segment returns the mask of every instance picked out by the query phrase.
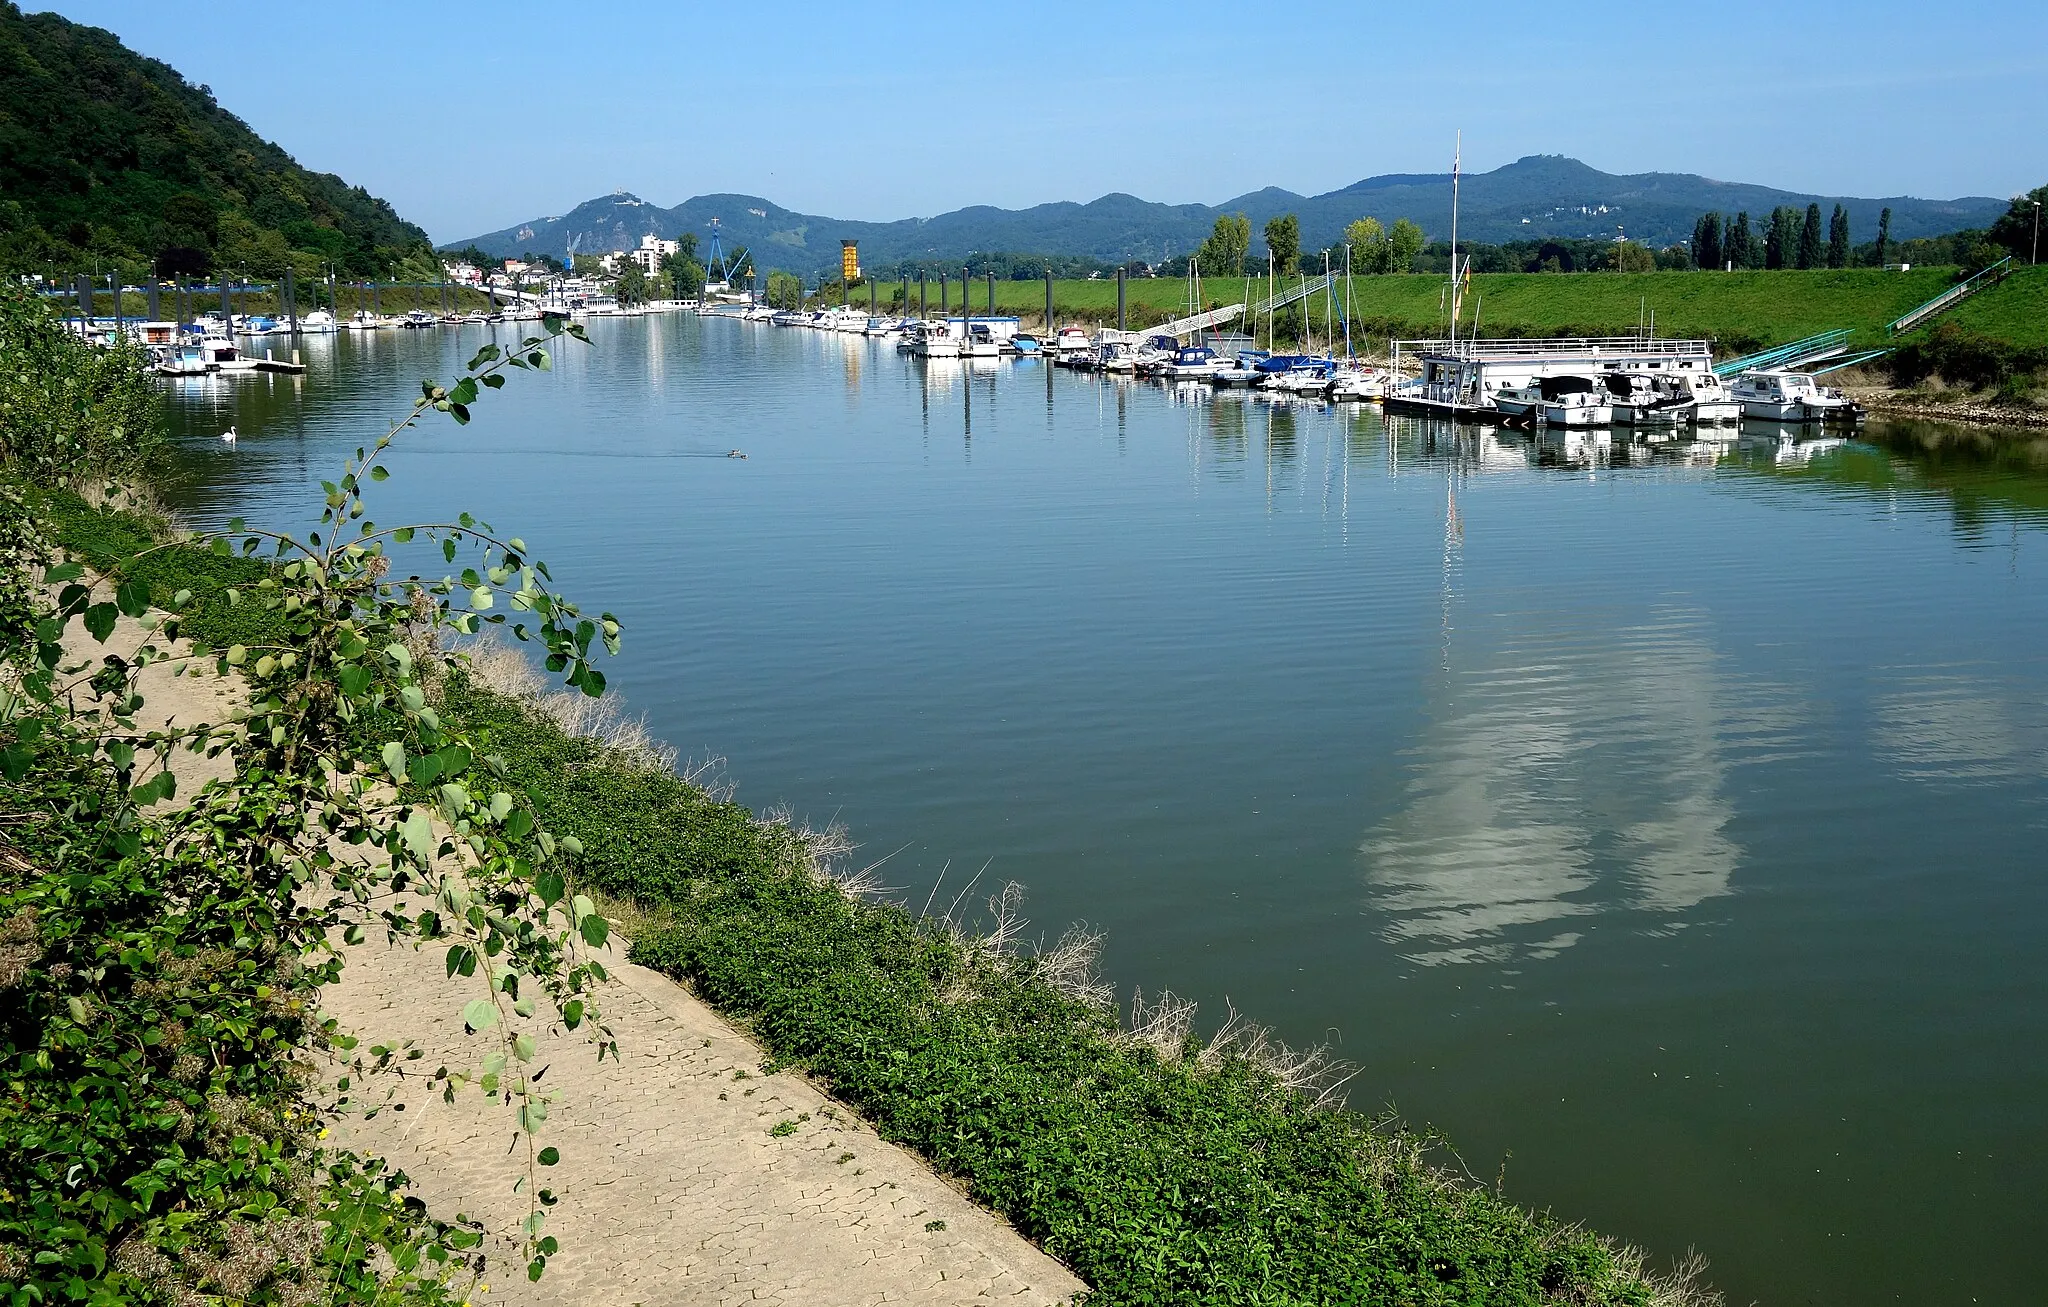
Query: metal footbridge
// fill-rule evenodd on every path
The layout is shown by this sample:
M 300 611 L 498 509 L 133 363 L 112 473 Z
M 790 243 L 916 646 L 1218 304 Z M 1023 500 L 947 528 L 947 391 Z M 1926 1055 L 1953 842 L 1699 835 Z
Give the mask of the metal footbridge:
M 2011 272 L 2012 256 L 2008 256 L 1913 309 L 1886 326 L 1887 335 L 1894 337 L 1910 331 L 1974 294 L 2003 280 Z

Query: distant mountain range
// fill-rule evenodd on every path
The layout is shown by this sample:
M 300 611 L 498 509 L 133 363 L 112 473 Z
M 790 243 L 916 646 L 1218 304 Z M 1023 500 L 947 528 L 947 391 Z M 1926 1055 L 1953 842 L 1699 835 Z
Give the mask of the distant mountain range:
M 1194 249 L 1221 214 L 1243 212 L 1252 220 L 1255 254 L 1265 220 L 1289 212 L 1299 215 L 1305 250 L 1336 243 L 1347 223 L 1363 216 L 1412 219 L 1434 240 L 1450 234 L 1451 175 L 1391 173 L 1312 197 L 1270 187 L 1213 206 L 1157 204 L 1113 193 L 1087 203 L 1058 202 L 1015 211 L 977 205 L 926 218 L 868 222 L 796 213 L 761 197 L 731 194 L 698 196 L 666 209 L 624 192 L 588 201 L 562 216 L 542 218 L 443 247 L 475 245 L 492 255 L 595 253 L 635 246 L 643 234 L 672 239 L 687 231 L 704 241 L 717 217 L 727 251 L 747 245 L 762 268 L 810 273 L 838 268 L 841 240 L 858 240 L 863 262 L 872 265 L 1000 251 L 1155 261 Z M 1874 237 L 1880 210 L 1890 207 L 1894 240 L 1937 235 L 1988 224 L 2006 209 L 2006 201 L 1983 196 L 1938 200 L 1810 195 L 1677 173 L 1612 175 L 1562 156 L 1529 156 L 1494 171 L 1464 176 L 1460 192 L 1460 238 L 1493 243 L 1517 240 L 1626 236 L 1661 247 L 1687 238 L 1702 211 L 1749 212 L 1753 221 L 1777 206 L 1819 204 L 1825 217 L 1837 202 L 1846 205 L 1857 242 Z

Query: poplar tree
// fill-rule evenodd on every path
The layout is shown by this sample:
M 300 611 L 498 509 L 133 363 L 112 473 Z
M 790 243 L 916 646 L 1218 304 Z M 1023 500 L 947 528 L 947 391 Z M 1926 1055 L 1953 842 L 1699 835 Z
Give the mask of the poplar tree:
M 1270 219 L 1264 229 L 1265 240 L 1280 273 L 1291 274 L 1298 269 L 1300 250 L 1300 230 L 1298 216 L 1291 214 Z
M 1691 247 L 1694 264 L 1698 269 L 1719 270 L 1723 264 L 1723 252 L 1720 215 L 1714 211 L 1702 215 L 1696 223 Z
M 1779 270 L 1785 267 L 1786 230 L 1788 226 L 1787 211 L 1782 205 L 1773 210 L 1769 218 L 1764 241 L 1764 267 L 1768 270 Z
M 1810 269 L 1820 266 L 1825 256 L 1822 237 L 1820 209 L 1817 203 L 1811 203 L 1807 208 L 1798 239 L 1796 253 L 1796 266 L 1800 269 Z
M 1724 260 L 1731 263 L 1736 267 L 1746 269 L 1754 266 L 1754 245 L 1749 216 L 1746 211 L 1740 211 L 1725 243 Z
M 1881 210 L 1877 236 L 1875 243 L 1873 260 L 1874 266 L 1881 268 L 1887 266 L 1889 253 L 1889 226 L 1891 218 L 1891 209 L 1887 207 Z
M 1830 221 L 1826 260 L 1826 266 L 1832 269 L 1848 267 L 1850 256 L 1850 232 L 1848 215 L 1844 207 L 1838 203 L 1834 208 Z

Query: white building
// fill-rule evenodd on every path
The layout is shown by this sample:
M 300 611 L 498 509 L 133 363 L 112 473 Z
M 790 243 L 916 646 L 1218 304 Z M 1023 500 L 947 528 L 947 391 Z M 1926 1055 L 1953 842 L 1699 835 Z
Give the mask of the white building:
M 650 276 L 658 272 L 664 258 L 679 252 L 679 242 L 674 240 L 664 240 L 652 235 L 642 236 L 638 250 L 630 252 L 630 257 Z

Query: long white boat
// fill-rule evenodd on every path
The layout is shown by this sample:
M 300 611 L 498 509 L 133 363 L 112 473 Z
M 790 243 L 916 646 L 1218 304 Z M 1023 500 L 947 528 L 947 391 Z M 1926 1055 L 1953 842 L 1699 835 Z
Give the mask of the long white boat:
M 332 313 L 324 309 L 315 309 L 299 319 L 299 331 L 303 334 L 321 335 L 338 333 L 340 325 Z

